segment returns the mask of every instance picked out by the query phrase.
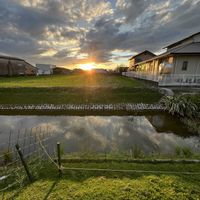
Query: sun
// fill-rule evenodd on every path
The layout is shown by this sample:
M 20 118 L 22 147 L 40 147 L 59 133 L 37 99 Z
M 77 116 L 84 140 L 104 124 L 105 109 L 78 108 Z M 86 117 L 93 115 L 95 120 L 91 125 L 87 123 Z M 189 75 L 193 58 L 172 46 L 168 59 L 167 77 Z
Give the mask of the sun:
M 94 63 L 88 63 L 84 64 L 80 64 L 80 68 L 83 70 L 89 71 L 90 70 L 94 69 Z

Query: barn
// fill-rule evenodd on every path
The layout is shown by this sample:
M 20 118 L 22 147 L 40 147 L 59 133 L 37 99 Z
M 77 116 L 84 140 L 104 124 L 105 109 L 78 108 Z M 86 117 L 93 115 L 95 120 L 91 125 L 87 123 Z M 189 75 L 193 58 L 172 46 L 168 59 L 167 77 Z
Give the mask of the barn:
M 0 76 L 11 76 L 28 75 L 36 75 L 37 73 L 37 68 L 33 66 L 24 60 L 24 59 L 13 57 L 8 56 L 0 55 Z

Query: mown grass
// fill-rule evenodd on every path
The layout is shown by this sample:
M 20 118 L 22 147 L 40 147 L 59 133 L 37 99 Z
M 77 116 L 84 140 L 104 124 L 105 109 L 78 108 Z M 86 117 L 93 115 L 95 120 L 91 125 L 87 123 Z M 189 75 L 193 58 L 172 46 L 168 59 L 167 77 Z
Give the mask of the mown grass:
M 14 77 L 6 78 L 0 77 L 0 104 L 42 104 L 46 103 L 53 104 L 62 104 L 73 103 L 75 104 L 90 103 L 141 103 L 139 102 L 148 103 L 152 103 L 157 102 L 161 99 L 161 94 L 154 89 L 149 88 L 142 82 L 125 77 L 120 76 L 116 75 L 109 75 L 97 74 L 83 73 L 85 74 L 41 76 L 37 77 Z
M 90 88 L 5 88 L 0 88 L 0 104 L 46 104 L 44 103 L 53 104 L 63 104 L 72 103 L 76 104 L 93 103 L 140 103 L 140 102 L 147 103 L 151 103 L 158 102 L 161 97 L 161 94 L 154 90 L 146 88 L 142 89 L 120 88 L 112 89 L 114 88 L 100 88 L 96 89 Z
M 100 200 L 105 200 L 109 199 L 118 200 L 135 199 L 139 200 L 148 199 L 148 200 L 153 199 L 157 200 L 160 199 L 177 199 L 181 200 L 190 199 L 199 199 L 200 195 L 200 175 L 166 174 L 165 171 L 180 172 L 186 171 L 195 172 L 200 172 L 200 168 L 198 164 L 141 164 L 119 163 L 81 163 L 67 163 L 64 167 L 81 167 L 119 169 L 150 170 L 155 172 L 148 173 L 114 172 L 98 172 L 92 171 L 88 172 L 84 171 L 65 171 L 61 178 L 58 177 L 58 170 L 50 164 L 46 166 L 40 171 L 39 176 L 40 178 L 32 184 L 28 185 L 18 192 L 13 199 L 20 200 L 34 199 L 41 200 L 49 199 L 56 200 L 93 200 L 91 199 Z M 7 191 L 4 197 L 8 197 L 16 191 L 13 189 L 12 191 Z M 156 171 L 164 171 L 160 174 L 156 173 Z
M 1 77 L 0 80 L 0 87 L 2 88 L 7 87 L 5 88 L 27 87 L 31 87 L 31 88 L 35 87 L 39 88 L 44 87 L 71 87 L 75 88 L 94 87 L 106 87 L 113 88 L 126 87 L 130 88 L 135 87 L 145 87 L 142 83 L 138 81 L 134 81 L 128 78 L 116 75 L 111 75 L 95 74 L 86 73 L 82 74 L 62 75 L 41 76 L 23 77 Z

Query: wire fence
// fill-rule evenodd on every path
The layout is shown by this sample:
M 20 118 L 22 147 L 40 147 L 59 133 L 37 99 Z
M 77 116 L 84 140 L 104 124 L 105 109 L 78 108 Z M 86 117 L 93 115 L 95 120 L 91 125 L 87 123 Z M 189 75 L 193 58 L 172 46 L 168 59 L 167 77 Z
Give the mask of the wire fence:
M 172 171 L 161 171 L 159 170 L 155 171 L 128 169 L 97 168 L 83 167 L 71 167 L 64 164 L 70 162 L 78 162 L 82 163 L 83 161 L 92 162 L 96 163 L 101 161 L 105 162 L 109 161 L 110 162 L 150 163 L 195 163 L 199 164 L 200 160 L 161 160 L 157 159 L 155 160 L 137 159 L 133 159 L 132 151 L 130 151 L 129 159 L 117 158 L 107 158 L 106 156 L 102 160 L 98 158 L 96 161 L 95 158 L 90 159 L 82 157 L 74 160 L 71 158 L 64 157 L 64 159 L 61 159 L 61 154 L 67 152 L 62 152 L 60 144 L 55 145 L 55 141 L 59 141 L 63 137 L 64 131 L 58 134 L 58 130 L 56 130 L 51 126 L 45 125 L 47 126 L 34 127 L 34 128 L 19 130 L 14 130 L 10 131 L 4 135 L 3 141 L 0 144 L 0 198 L 3 200 L 5 199 L 5 195 L 11 197 L 8 199 L 13 199 L 20 191 L 26 183 L 31 182 L 35 178 L 37 178 L 38 173 L 43 166 L 45 161 L 49 161 L 57 168 L 60 175 L 65 171 L 94 171 L 107 172 L 140 173 L 173 174 L 200 175 L 200 171 L 196 172 L 184 171 L 180 172 Z
M 0 142 L 0 198 L 4 199 L 4 193 L 10 191 L 11 194 L 10 197 L 12 199 L 28 181 L 27 170 L 31 172 L 31 176 L 36 177 L 38 172 L 42 166 L 42 162 L 51 158 L 51 161 L 55 164 L 54 158 L 56 154 L 55 137 L 58 137 L 58 134 L 53 134 L 56 132 L 48 126 L 42 127 L 36 127 L 29 129 L 10 131 L 6 135 L 3 142 Z

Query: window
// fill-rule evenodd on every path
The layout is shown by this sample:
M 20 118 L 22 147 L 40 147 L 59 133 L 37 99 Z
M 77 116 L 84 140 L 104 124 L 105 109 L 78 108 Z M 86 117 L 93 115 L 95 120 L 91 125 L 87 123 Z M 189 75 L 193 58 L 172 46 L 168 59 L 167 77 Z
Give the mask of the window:
M 187 71 L 188 63 L 188 61 L 184 61 L 182 67 L 182 71 Z

